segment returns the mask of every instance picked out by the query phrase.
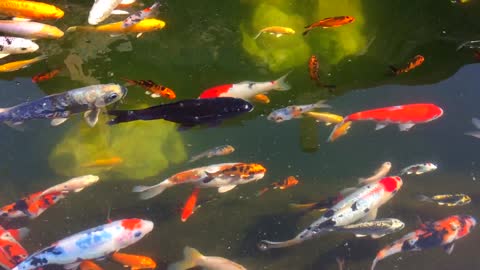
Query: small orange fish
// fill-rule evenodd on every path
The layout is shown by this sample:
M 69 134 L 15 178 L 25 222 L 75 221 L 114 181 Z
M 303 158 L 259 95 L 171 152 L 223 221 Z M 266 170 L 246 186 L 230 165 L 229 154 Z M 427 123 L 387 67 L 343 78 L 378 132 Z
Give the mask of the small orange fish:
M 156 263 L 152 258 L 144 256 L 139 255 L 129 254 L 116 252 L 112 254 L 111 258 L 113 261 L 123 265 L 124 266 L 129 267 L 133 270 L 146 269 L 155 269 L 156 267 Z
M 350 127 L 352 122 L 345 122 L 335 130 L 334 131 L 330 136 L 327 141 L 332 142 L 339 138 L 340 137 L 346 134 L 347 134 L 348 131 Z
M 81 270 L 103 270 L 103 268 L 98 265 L 94 262 L 90 260 L 85 260 L 80 263 L 79 268 Z
M 195 187 L 193 191 L 187 200 L 183 208 L 181 215 L 181 221 L 184 222 L 193 214 L 195 210 L 199 192 L 200 189 Z
M 402 73 L 406 73 L 414 69 L 423 64 L 423 63 L 425 59 L 422 55 L 417 55 L 409 62 L 407 67 L 399 69 L 393 66 L 390 66 L 390 68 L 395 75 L 398 75 Z
M 308 32 L 317 27 L 328 28 L 337 27 L 351 23 L 355 20 L 354 17 L 348 16 L 339 16 L 337 17 L 332 17 L 326 18 L 312 24 L 305 27 L 306 30 L 303 33 L 305 36 Z
M 55 70 L 40 73 L 32 77 L 32 82 L 35 83 L 36 83 L 52 79 L 54 77 L 59 74 L 61 70 L 59 69 L 53 69 Z
M 99 159 L 94 161 L 90 163 L 85 164 L 81 167 L 89 168 L 94 167 L 109 167 L 117 165 L 123 163 L 123 159 L 119 157 L 111 157 L 113 158 L 105 159 Z
M 161 85 L 157 85 L 156 83 L 151 80 L 135 80 L 123 79 L 125 80 L 130 84 L 140 86 L 148 90 L 144 93 L 148 95 L 149 95 L 153 98 L 156 98 L 163 97 L 171 100 L 176 98 L 176 96 L 175 92 L 171 89 L 167 87 Z
M 274 189 L 278 189 L 283 190 L 296 185 L 299 183 L 299 180 L 297 179 L 293 176 L 289 176 L 288 178 L 283 181 L 283 183 L 273 183 Z
M 309 60 L 309 64 L 308 65 L 309 69 L 309 73 L 311 80 L 313 80 L 317 82 L 319 82 L 319 73 L 318 75 L 319 69 L 319 63 L 317 57 L 314 55 L 312 55 Z
M 258 94 L 254 96 L 254 99 L 259 102 L 266 104 L 270 103 L 270 101 L 269 97 L 264 94 Z

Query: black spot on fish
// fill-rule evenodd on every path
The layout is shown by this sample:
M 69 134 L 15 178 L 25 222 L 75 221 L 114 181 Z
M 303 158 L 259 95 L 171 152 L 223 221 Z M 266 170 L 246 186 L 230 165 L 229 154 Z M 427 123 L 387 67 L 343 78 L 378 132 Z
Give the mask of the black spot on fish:
M 2 45 L 0 45 L 0 51 L 3 51 L 4 50 L 4 46 Z
M 329 218 L 333 216 L 335 212 L 334 210 L 330 209 L 323 215 L 323 216 L 327 218 Z
M 6 245 L 3 247 L 6 252 L 9 256 L 13 256 L 12 255 L 11 251 L 12 245 Z
M 11 45 L 13 41 L 11 39 L 7 38 L 5 38 L 6 41 L 8 45 Z
M 351 207 L 352 211 L 357 211 L 358 210 L 357 203 L 356 201 Z
M 248 88 L 252 89 L 251 88 L 256 84 L 253 82 L 248 84 Z
M 16 202 L 13 208 L 15 210 L 21 211 L 23 212 L 27 210 L 28 210 L 29 207 L 25 200 L 20 200 Z
M 48 248 L 43 251 L 45 253 L 50 253 L 54 255 L 61 255 L 63 253 L 61 249 L 59 249 L 55 246 L 53 246 Z
M 409 251 L 415 248 L 415 245 L 410 243 L 410 242 L 411 241 L 407 240 L 403 242 L 402 246 L 401 250 L 402 248 L 402 251 Z
M 366 213 L 370 211 L 369 210 L 371 209 L 368 208 L 364 209 L 365 214 Z
M 37 267 L 40 266 L 48 264 L 48 260 L 44 258 L 42 258 L 32 257 L 30 260 L 30 265 Z

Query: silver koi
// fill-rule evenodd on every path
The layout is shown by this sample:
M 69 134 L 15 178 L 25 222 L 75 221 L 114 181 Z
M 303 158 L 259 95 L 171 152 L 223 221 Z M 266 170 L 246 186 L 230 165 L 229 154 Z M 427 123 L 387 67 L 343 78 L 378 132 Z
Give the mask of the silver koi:
M 380 238 L 386 235 L 402 230 L 406 226 L 403 222 L 397 219 L 389 218 L 384 219 L 380 219 L 352 224 L 343 226 L 336 227 L 331 231 L 340 232 L 346 232 L 355 234 L 356 237 L 361 237 L 370 236 L 374 239 Z

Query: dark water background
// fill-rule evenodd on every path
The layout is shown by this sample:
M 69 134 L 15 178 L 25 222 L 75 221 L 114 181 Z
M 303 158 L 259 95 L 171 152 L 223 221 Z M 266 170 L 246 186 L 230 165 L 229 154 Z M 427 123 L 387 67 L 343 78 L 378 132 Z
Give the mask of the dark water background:
M 247 80 L 270 81 L 289 71 L 290 91 L 272 93 L 270 105 L 258 104 L 253 112 L 215 128 L 200 128 L 180 133 L 171 125 L 162 121 L 106 127 L 103 123 L 90 130 L 78 115 L 61 126 L 53 129 L 46 121 L 30 121 L 23 132 L 0 126 L 0 177 L 2 181 L 0 203 L 7 204 L 26 194 L 41 190 L 73 176 L 93 173 L 101 175 L 101 182 L 64 200 L 33 221 L 13 222 L 13 226 L 28 226 L 32 231 L 24 246 L 31 252 L 73 233 L 105 223 L 108 206 L 112 207 L 111 218 L 139 217 L 153 220 L 156 228 L 149 236 L 125 251 L 153 256 L 162 266 L 180 258 L 184 246 L 191 245 L 207 255 L 217 255 L 237 261 L 249 269 L 337 269 L 335 257 L 346 257 L 347 269 L 368 269 L 378 249 L 417 227 L 417 216 L 424 220 L 436 220 L 452 214 L 470 214 L 480 218 L 478 181 L 480 159 L 477 154 L 480 141 L 462 134 L 474 129 L 470 121 L 473 116 L 480 117 L 478 85 L 479 66 L 469 50 L 455 51 L 461 42 L 478 38 L 480 4 L 475 1 L 462 5 L 441 1 L 306 1 L 256 1 L 254 0 L 167 1 L 157 16 L 168 23 L 164 30 L 146 34 L 140 39 L 130 36 L 112 37 L 101 34 L 68 34 L 61 40 L 40 40 L 41 52 L 49 56 L 48 60 L 14 73 L 0 74 L 0 106 L 7 107 L 34 98 L 96 83 L 122 82 L 121 78 L 152 79 L 175 90 L 179 99 L 197 97 L 202 90 L 216 85 Z M 405 230 L 378 240 L 356 239 L 350 235 L 332 234 L 291 248 L 262 253 L 255 248 L 259 239 L 284 240 L 292 237 L 321 215 L 316 213 L 300 217 L 288 207 L 288 203 L 320 200 L 356 183 L 358 177 L 367 176 L 386 160 L 393 162 L 393 172 L 414 163 L 433 162 L 439 165 L 438 171 L 416 177 L 406 177 L 402 191 L 379 211 L 379 217 L 397 217 L 406 223 Z M 445 112 L 443 118 L 402 133 L 394 126 L 375 132 L 373 123 L 355 123 L 347 136 L 333 143 L 325 143 L 331 128 L 308 119 L 294 120 L 278 124 L 267 121 L 265 116 L 274 109 L 293 104 L 313 103 L 320 99 L 328 99 L 333 112 L 343 115 L 365 109 L 410 103 L 429 102 L 441 106 Z M 154 184 L 177 172 L 198 166 L 235 161 L 263 163 L 269 172 L 262 181 L 238 187 L 230 192 L 220 195 L 214 190 L 201 190 L 200 199 L 218 198 L 202 207 L 185 223 L 180 222 L 178 209 L 191 192 L 191 186 L 174 187 L 150 201 L 140 201 L 129 191 L 136 184 Z M 458 242 L 452 255 L 448 256 L 441 249 L 393 256 L 379 263 L 378 269 L 477 269 L 480 265 L 476 250 L 480 239 L 477 227 L 470 236 Z M 85 24 L 92 1 L 65 1 L 48 1 L 66 10 L 65 18 L 52 23 L 64 30 L 70 25 Z M 418 193 L 434 194 L 465 192 L 474 199 L 469 206 L 450 208 L 417 202 L 413 197 Z M 322 18 L 349 14 L 358 20 L 353 24 L 335 29 L 315 30 L 303 39 L 300 34 L 302 26 Z M 307 60 L 312 53 L 320 58 L 322 79 L 338 86 L 334 94 L 316 87 L 307 77 Z M 232 155 L 191 164 L 185 162 L 188 156 L 225 143 L 232 144 L 237 150 Z M 150 98 L 139 87 L 129 87 L 128 96 L 117 108 L 137 108 L 166 101 Z M 416 70 L 398 77 L 386 76 L 390 64 L 403 65 L 417 53 L 426 57 L 425 63 Z M 278 39 L 264 34 L 255 43 L 251 39 L 258 29 L 270 25 L 293 26 L 299 34 Z M 293 174 L 301 180 L 300 185 L 284 191 L 269 192 L 259 198 L 254 195 L 259 189 Z M 113 155 L 122 157 L 126 162 L 110 170 L 82 169 L 81 164 Z M 63 66 L 59 77 L 36 86 L 30 78 L 39 72 Z M 81 66 L 81 71 L 69 71 L 66 67 Z M 105 269 L 120 268 L 107 263 Z M 25 55 L 8 59 L 27 59 Z

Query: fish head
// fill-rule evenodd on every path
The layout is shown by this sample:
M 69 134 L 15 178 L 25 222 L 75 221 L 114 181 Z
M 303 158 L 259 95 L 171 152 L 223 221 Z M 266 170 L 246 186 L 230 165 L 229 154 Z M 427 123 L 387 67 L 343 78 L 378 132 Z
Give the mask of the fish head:
M 437 168 L 437 166 L 435 164 L 431 163 L 426 163 L 425 166 L 428 170 L 436 170 Z
M 345 18 L 344 18 L 346 23 L 350 23 L 355 21 L 355 18 L 351 16 L 345 16 Z
M 226 145 L 224 149 L 223 148 L 225 154 L 226 153 L 232 153 L 236 150 L 235 149 L 234 147 L 230 145 Z
M 51 11 L 50 9 L 49 16 L 47 16 L 51 19 L 59 19 L 63 17 L 64 17 L 64 11 L 57 7 L 53 6 L 52 5 Z
M 19 38 L 7 38 L 9 37 L 5 38 L 11 42 L 10 47 L 14 48 L 14 52 L 19 54 L 22 53 L 31 53 L 36 51 L 39 49 L 39 45 L 32 41 L 27 39 Z
M 386 177 L 380 180 L 378 184 L 382 185 L 384 190 L 389 194 L 395 193 L 396 192 L 402 187 L 403 183 L 402 179 L 398 176 L 395 176 L 391 177 Z
M 125 247 L 137 242 L 153 230 L 154 224 L 152 221 L 134 218 L 130 219 L 124 219 L 119 221 L 122 228 L 122 234 L 119 238 L 119 245 Z
M 279 123 L 288 120 L 287 114 L 286 116 L 282 111 L 275 111 L 271 113 L 267 116 L 267 118 L 268 120 L 273 121 L 276 123 Z
M 391 227 L 393 231 L 398 231 L 402 230 L 405 226 L 405 224 L 401 221 L 397 219 L 392 219 Z
M 75 178 L 77 179 L 83 183 L 83 184 L 87 185 L 91 185 L 99 181 L 100 178 L 98 176 L 94 175 L 86 175 Z
M 127 93 L 127 88 L 124 87 L 117 84 L 104 84 L 89 93 L 86 94 L 91 96 L 87 97 L 87 101 L 92 102 L 97 107 L 104 107 L 108 105 L 112 104 L 118 101 L 124 97 Z
M 60 38 L 64 36 L 64 32 L 58 28 L 53 26 L 48 25 L 44 25 L 40 31 L 40 32 L 45 33 L 45 35 L 49 38 L 56 39 Z
M 249 163 L 248 165 L 247 163 L 246 169 L 243 173 L 249 176 L 242 178 L 242 180 L 246 182 L 257 181 L 263 178 L 267 170 L 265 167 L 260 164 L 254 163 Z
M 392 167 L 392 163 L 387 161 L 388 162 L 384 162 L 382 166 L 385 168 L 391 169 L 390 168 Z

